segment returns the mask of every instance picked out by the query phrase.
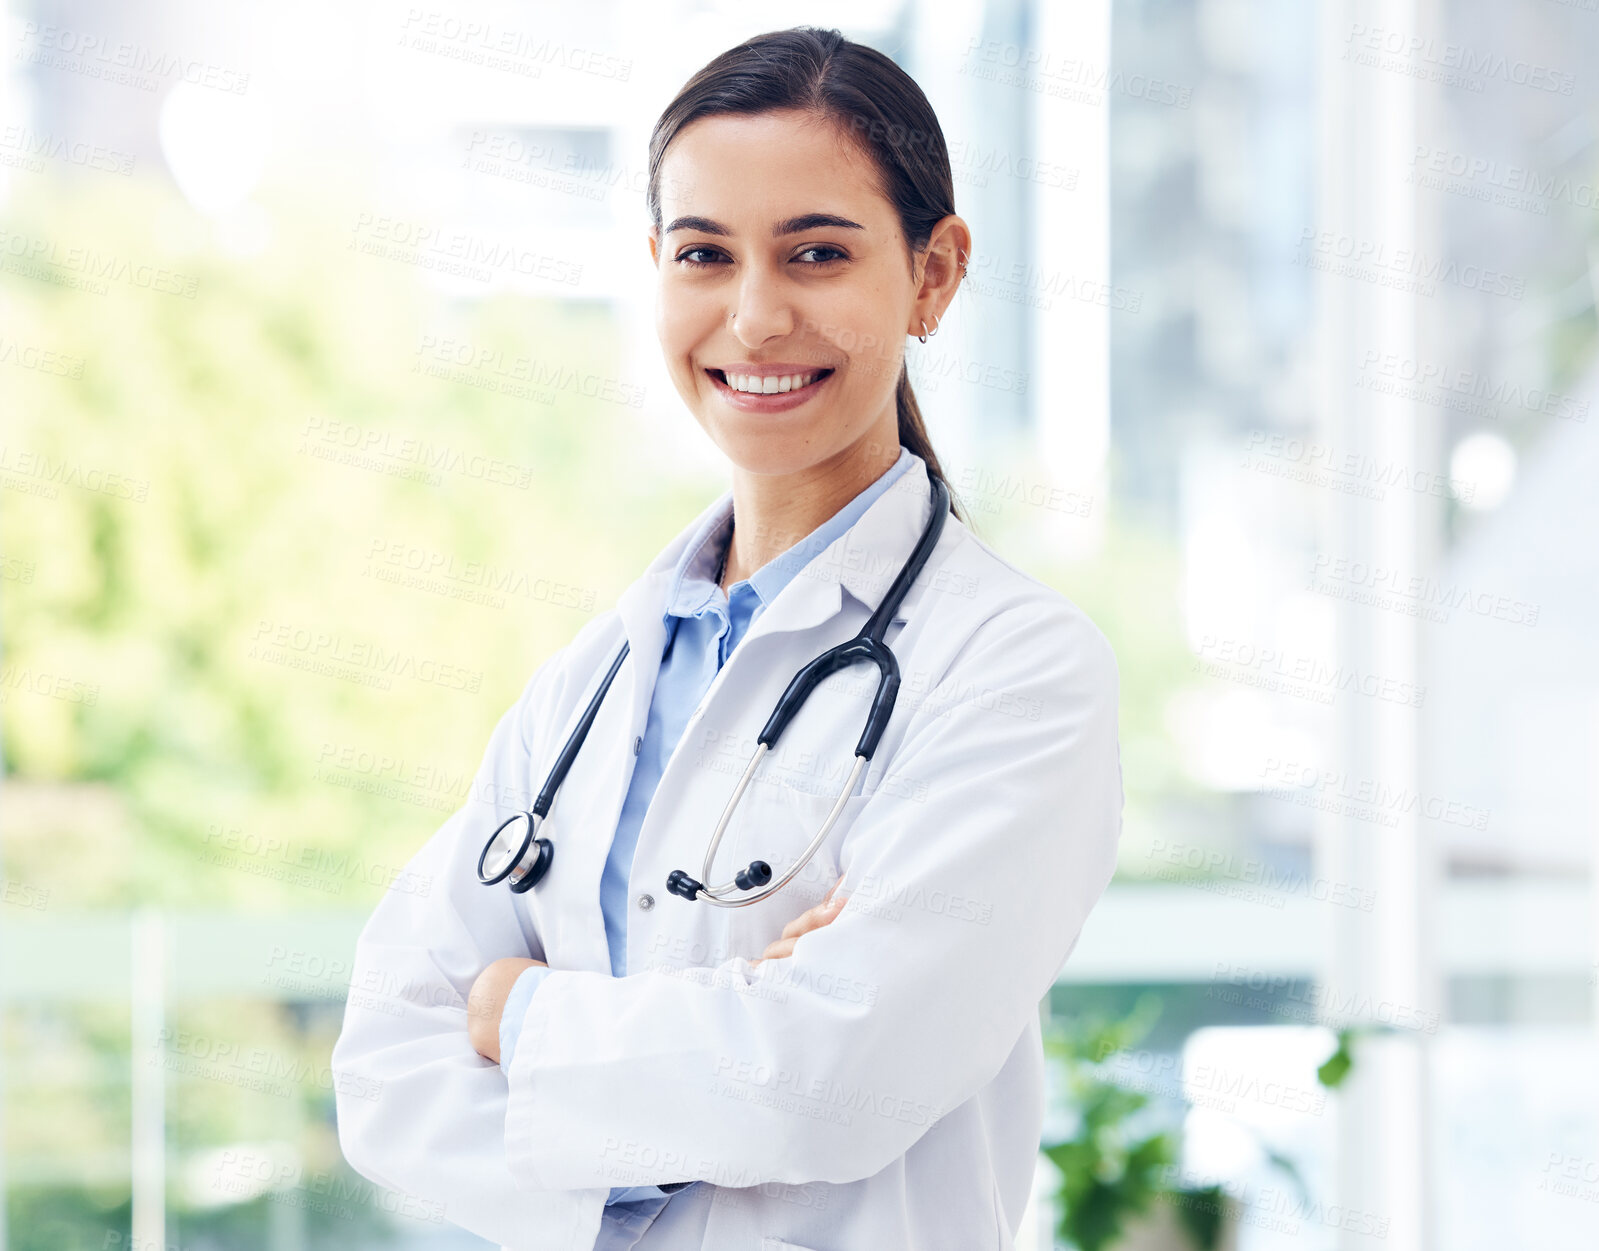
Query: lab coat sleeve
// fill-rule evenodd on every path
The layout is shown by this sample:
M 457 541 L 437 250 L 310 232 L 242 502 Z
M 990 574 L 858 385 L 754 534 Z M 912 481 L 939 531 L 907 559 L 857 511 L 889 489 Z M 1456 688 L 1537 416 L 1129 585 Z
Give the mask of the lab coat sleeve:
M 887 779 L 861 807 L 841 849 L 846 905 L 832 923 L 800 937 L 791 956 L 752 968 L 742 953 L 717 969 L 648 970 L 618 980 L 577 970 L 551 972 L 530 1004 L 510 1072 L 506 1138 L 510 1171 L 523 1190 L 704 1179 L 720 1185 L 856 1181 L 874 1175 L 906 1152 L 927 1129 L 993 1079 L 1030 1024 L 1114 871 L 1123 800 L 1117 727 L 1118 673 L 1111 647 L 1091 620 L 1060 596 L 988 618 L 963 644 L 940 685 L 913 704 L 903 740 L 886 765 Z
M 339 1141 L 346 1160 L 360 1174 L 379 1185 L 429 1201 L 445 1219 L 502 1246 L 526 1247 L 542 1216 L 539 1202 L 518 1191 L 511 1179 L 502 1145 L 508 1087 L 501 1068 L 476 1052 L 467 1033 L 467 996 L 476 977 L 492 960 L 510 955 L 544 959 L 541 943 L 507 888 L 487 889 L 476 879 L 476 860 L 484 838 L 504 817 L 530 806 L 527 734 L 537 702 L 559 697 L 559 652 L 538 670 L 494 730 L 467 800 L 421 848 L 380 900 L 358 937 L 343 1024 L 331 1056 Z
M 519 974 L 504 1004 L 499 1032 L 500 1044 L 500 1065 L 508 1071 L 528 1004 L 538 986 L 551 971 L 546 967 L 530 966 Z M 613 1187 L 606 1201 L 606 1205 L 661 1197 L 666 1192 L 654 1185 L 638 1187 Z
M 499 1036 L 500 1063 L 503 1069 L 509 1068 L 519 1034 L 522 1018 L 526 1011 L 527 1005 L 538 985 L 549 972 L 546 966 L 530 966 L 519 974 L 503 1005 Z

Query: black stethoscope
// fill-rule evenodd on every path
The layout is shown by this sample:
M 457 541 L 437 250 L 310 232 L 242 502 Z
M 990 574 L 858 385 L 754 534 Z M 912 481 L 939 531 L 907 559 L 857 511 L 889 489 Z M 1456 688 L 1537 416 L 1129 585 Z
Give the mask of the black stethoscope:
M 722 836 L 759 763 L 803 705 L 814 687 L 837 670 L 865 660 L 876 664 L 880 672 L 878 688 L 857 748 L 855 764 L 823 825 L 793 867 L 771 887 L 735 900 L 726 897 L 734 890 L 751 891 L 770 882 L 772 870 L 766 862 L 757 859 L 721 887 L 709 887 L 676 869 L 667 876 L 667 890 L 691 901 L 702 895 L 705 902 L 730 907 L 750 905 L 781 889 L 810 859 L 836 822 L 861 773 L 874 752 L 895 706 L 900 679 L 896 657 L 882 640 L 890 620 L 939 539 L 949 507 L 949 492 L 942 479 L 932 478 L 933 511 L 916 546 L 881 603 L 856 636 L 820 655 L 794 676 L 759 735 L 755 751 L 721 817 L 707 851 L 702 874 L 708 879 Z M 630 647 L 626 641 L 556 761 L 531 811 L 518 813 L 505 820 L 486 841 L 477 864 L 477 878 L 487 886 L 509 879 L 510 889 L 517 894 L 529 890 L 547 874 L 553 857 L 553 843 L 536 835 Z

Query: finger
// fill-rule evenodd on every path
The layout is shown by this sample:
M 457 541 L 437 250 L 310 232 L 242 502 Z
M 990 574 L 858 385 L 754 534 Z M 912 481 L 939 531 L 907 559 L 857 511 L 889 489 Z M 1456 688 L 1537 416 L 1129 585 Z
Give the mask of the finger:
M 791 938 L 777 939 L 767 947 L 763 953 L 762 959 L 779 959 L 788 957 L 793 951 L 795 939 Z
M 781 933 L 781 937 L 786 938 L 796 937 L 805 932 L 813 926 L 812 913 L 808 910 L 786 924 Z
M 806 910 L 787 924 L 782 932 L 782 937 L 795 937 L 825 924 L 835 916 L 837 911 L 837 904 L 830 898 Z

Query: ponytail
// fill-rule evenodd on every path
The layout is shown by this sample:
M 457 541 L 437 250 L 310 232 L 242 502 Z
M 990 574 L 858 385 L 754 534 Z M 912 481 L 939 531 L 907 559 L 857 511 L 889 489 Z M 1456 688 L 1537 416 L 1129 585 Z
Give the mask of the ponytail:
M 950 512 L 969 528 L 971 524 L 958 507 L 955 492 L 950 485 L 926 432 L 922 416 L 909 379 L 907 367 L 903 363 L 896 391 L 896 404 L 898 416 L 898 435 L 900 444 L 925 461 L 930 478 L 942 481 L 950 493 Z

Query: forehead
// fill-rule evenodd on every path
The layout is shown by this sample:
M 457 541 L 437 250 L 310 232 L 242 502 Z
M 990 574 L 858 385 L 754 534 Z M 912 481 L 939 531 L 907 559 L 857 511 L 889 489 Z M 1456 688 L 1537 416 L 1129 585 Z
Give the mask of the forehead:
M 893 208 L 881 191 L 877 169 L 836 123 L 794 110 L 750 115 L 715 115 L 697 119 L 677 133 L 662 159 L 659 186 L 663 225 L 678 215 L 701 215 L 739 228 L 760 225 L 802 212 L 825 211 L 879 226 L 892 217 Z

